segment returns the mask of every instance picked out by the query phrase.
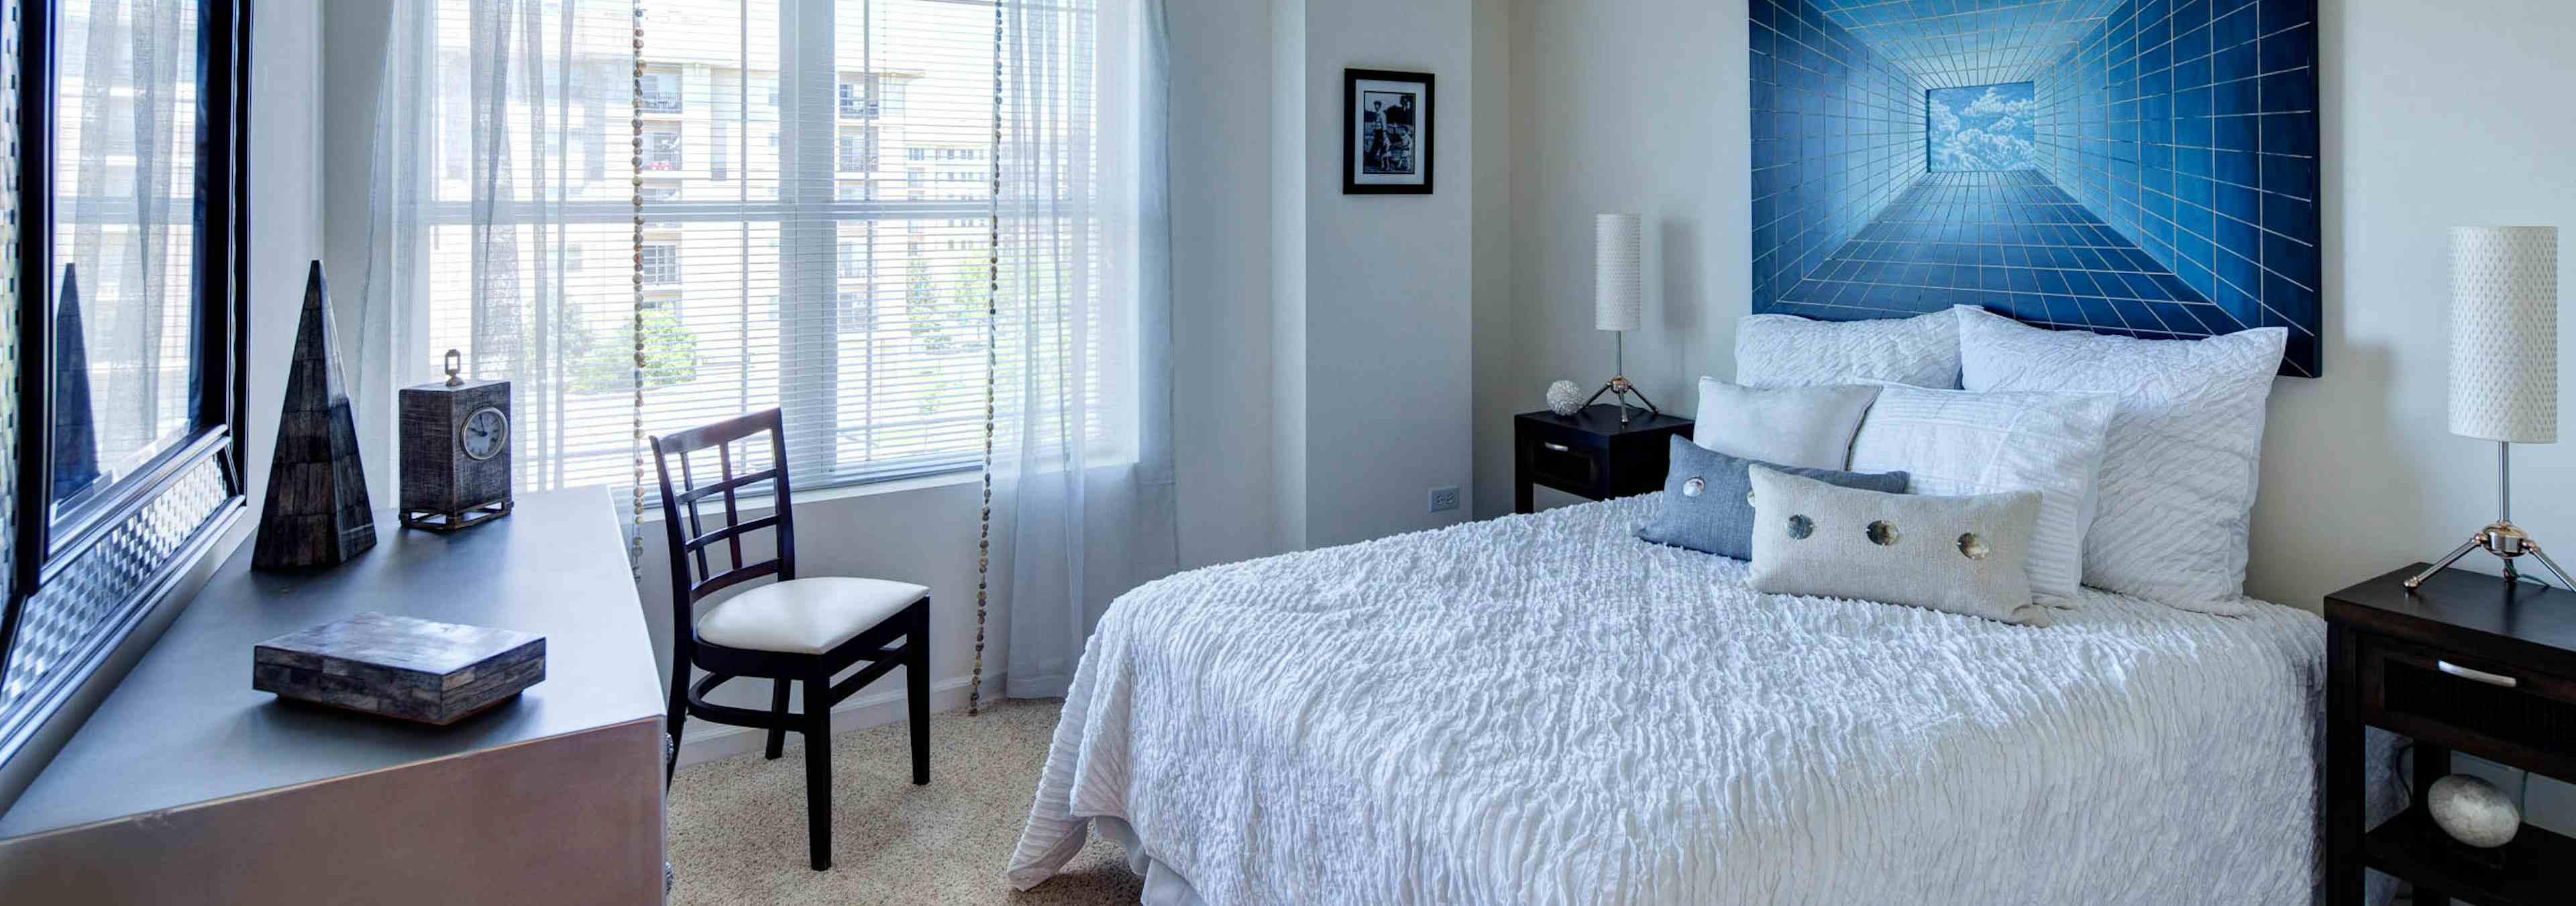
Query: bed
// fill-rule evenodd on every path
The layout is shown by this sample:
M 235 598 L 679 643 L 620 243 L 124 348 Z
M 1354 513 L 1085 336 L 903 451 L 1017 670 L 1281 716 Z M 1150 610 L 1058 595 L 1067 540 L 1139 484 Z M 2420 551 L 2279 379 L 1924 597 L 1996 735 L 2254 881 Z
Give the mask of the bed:
M 2310 903 L 2318 876 L 2316 765 L 2324 666 L 2321 619 L 2268 603 L 2239 618 L 2196 614 L 2093 590 L 2044 630 L 1882 603 L 1752 594 L 1740 561 L 1637 541 L 1630 530 L 1658 501 L 1646 495 L 1203 569 L 1152 582 L 1119 599 L 1089 640 L 1007 880 L 1023 890 L 1047 880 L 1095 829 L 1125 844 L 1153 903 Z

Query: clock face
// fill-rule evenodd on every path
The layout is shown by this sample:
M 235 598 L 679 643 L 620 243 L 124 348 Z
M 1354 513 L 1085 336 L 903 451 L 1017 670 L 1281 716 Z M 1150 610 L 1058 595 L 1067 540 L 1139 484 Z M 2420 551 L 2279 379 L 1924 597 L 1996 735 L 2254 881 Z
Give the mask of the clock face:
M 508 417 L 497 408 L 485 407 L 472 412 L 459 429 L 459 444 L 467 455 L 477 460 L 489 460 L 506 448 L 510 429 Z

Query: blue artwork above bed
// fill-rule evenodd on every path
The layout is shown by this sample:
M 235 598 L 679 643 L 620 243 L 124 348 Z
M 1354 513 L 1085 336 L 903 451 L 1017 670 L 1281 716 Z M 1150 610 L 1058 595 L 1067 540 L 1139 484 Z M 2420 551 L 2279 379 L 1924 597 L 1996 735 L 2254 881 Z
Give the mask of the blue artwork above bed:
M 1752 310 L 1836 320 L 1910 316 L 1970 303 L 2035 324 L 2151 338 L 2196 337 L 2274 325 L 2290 329 L 2283 374 L 2319 375 L 2320 278 L 2314 0 L 1751 0 Z

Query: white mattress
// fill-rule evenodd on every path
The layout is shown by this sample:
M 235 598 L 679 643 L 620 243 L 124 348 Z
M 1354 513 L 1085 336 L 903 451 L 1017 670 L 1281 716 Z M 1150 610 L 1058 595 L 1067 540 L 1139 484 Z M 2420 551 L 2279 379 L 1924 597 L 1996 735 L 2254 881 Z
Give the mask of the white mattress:
M 1635 541 L 1629 529 L 1654 503 L 1651 495 L 1198 570 L 1140 587 L 1116 603 L 1090 639 L 1008 879 L 1023 890 L 1046 880 L 1079 846 L 1096 816 L 1154 873 L 1151 898 L 1225 903 L 2309 903 L 2316 878 L 2316 757 L 2324 666 L 2322 620 L 2306 612 L 2265 604 L 2243 618 L 2196 614 L 2087 589 L 2075 609 L 2044 630 L 1879 603 L 1754 595 L 1738 561 Z

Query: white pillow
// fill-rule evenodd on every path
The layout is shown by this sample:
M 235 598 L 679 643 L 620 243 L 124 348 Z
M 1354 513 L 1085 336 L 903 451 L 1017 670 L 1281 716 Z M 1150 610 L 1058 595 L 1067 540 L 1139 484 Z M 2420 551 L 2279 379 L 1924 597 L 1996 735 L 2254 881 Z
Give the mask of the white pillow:
M 1759 389 L 1741 387 L 1704 376 L 1699 379 L 1699 398 L 1693 440 L 1702 447 L 1732 457 L 1797 468 L 1843 470 L 1854 435 L 1880 388 L 1873 386 L 1808 387 Z
M 2036 603 L 2071 609 L 2084 571 L 2085 533 L 2094 515 L 2095 483 L 2116 401 L 2107 393 L 1973 392 L 1885 386 L 1853 442 L 1849 470 L 1871 472 L 1906 471 L 1909 475 L 1909 493 L 1946 496 L 1985 495 L 2027 490 L 2041 493 L 2040 513 L 2029 559 L 2030 588 Z
M 1753 314 L 1739 320 L 1736 338 L 1736 383 L 1750 387 L 1820 386 L 1888 382 L 1941 389 L 1959 388 L 1960 359 L 1956 317 L 1944 312 L 1904 319 L 1881 319 L 1840 322 L 1816 321 L 1784 314 Z
M 1968 306 L 1959 306 L 1966 387 L 1974 390 L 2088 390 L 2114 393 L 2119 401 L 2110 428 L 2100 479 L 2100 510 L 2085 538 L 2085 583 L 2190 610 L 2221 614 L 2250 613 L 2242 593 L 2266 402 L 2286 344 L 2287 330 L 2275 327 L 2195 340 L 2151 340 L 2035 328 Z

